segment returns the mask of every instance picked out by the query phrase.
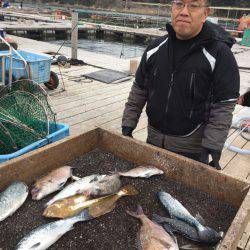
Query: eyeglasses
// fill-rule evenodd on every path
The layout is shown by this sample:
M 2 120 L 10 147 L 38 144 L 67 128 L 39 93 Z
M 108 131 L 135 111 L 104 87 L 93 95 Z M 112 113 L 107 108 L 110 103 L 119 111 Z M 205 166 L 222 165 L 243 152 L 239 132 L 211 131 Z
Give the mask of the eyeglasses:
M 209 7 L 206 5 L 201 5 L 197 2 L 185 3 L 181 1 L 173 1 L 172 4 L 172 6 L 176 8 L 177 10 L 181 10 L 185 8 L 186 4 L 187 6 L 187 7 L 190 12 L 194 12 L 196 11 L 200 8 L 205 7 Z

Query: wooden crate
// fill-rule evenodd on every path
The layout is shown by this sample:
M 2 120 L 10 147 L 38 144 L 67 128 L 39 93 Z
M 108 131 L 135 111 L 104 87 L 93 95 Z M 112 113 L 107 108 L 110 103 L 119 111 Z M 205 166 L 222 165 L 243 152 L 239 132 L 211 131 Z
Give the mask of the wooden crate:
M 14 181 L 19 179 L 30 185 L 35 179 L 43 174 L 64 164 L 65 162 L 70 161 L 96 148 L 99 148 L 110 152 L 117 156 L 121 157 L 138 164 L 152 164 L 163 170 L 168 177 L 174 180 L 207 193 L 220 200 L 228 202 L 239 209 L 231 225 L 218 249 L 236 249 L 238 241 L 243 233 L 250 216 L 249 210 L 250 204 L 250 196 L 249 185 L 245 182 L 232 178 L 195 161 L 133 139 L 122 136 L 100 128 L 76 136 L 72 136 L 22 156 L 0 165 L 0 190 L 4 189 Z

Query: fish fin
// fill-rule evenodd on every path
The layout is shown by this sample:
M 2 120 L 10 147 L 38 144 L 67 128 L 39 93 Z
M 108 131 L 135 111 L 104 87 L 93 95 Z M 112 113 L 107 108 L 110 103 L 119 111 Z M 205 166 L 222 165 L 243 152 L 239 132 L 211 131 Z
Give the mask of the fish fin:
M 72 175 L 71 178 L 73 181 L 77 181 L 81 179 L 82 178 Z
M 195 217 L 195 218 L 198 222 L 204 226 L 205 226 L 205 221 L 203 217 L 198 213 L 197 213 Z
M 154 213 L 152 215 L 152 221 L 157 223 L 158 224 L 163 224 L 165 222 L 164 217 L 162 217 Z
M 140 232 L 137 232 L 136 236 L 136 240 L 135 245 L 136 249 L 141 250 L 143 250 L 141 243 L 140 236 Z
M 116 167 L 114 171 L 108 171 L 108 173 L 112 175 L 115 174 L 120 175 L 120 173 L 117 169 Z
M 138 218 L 143 215 L 144 215 L 144 213 L 142 207 L 139 205 L 138 204 L 137 210 L 138 211 L 134 212 L 127 210 L 126 212 L 130 215 L 134 217 Z
M 89 183 L 92 183 L 98 181 L 98 177 L 99 176 L 95 175 L 94 174 L 93 179 L 91 179 Z
M 180 246 L 179 249 L 182 250 L 214 250 L 214 247 L 210 246 L 212 247 L 208 246 L 203 246 L 188 244 L 186 245 Z
M 58 185 L 58 189 L 63 189 L 64 186 L 66 182 L 64 182 L 66 181 L 62 182 Z
M 89 215 L 89 211 L 88 208 L 86 208 L 77 215 L 76 216 L 78 220 L 79 218 L 79 221 L 84 221 L 88 220 L 92 218 L 90 214 Z
M 32 249 L 34 249 L 40 246 L 41 244 L 41 242 L 39 242 L 35 244 L 30 247 Z
M 133 187 L 133 186 L 129 185 L 124 187 L 117 193 L 122 196 L 125 195 L 136 195 L 140 193 Z
M 221 242 L 224 237 L 224 232 L 222 231 L 220 231 L 219 234 L 221 238 L 221 240 L 215 245 L 214 249 L 217 250 L 221 247 L 220 246 Z

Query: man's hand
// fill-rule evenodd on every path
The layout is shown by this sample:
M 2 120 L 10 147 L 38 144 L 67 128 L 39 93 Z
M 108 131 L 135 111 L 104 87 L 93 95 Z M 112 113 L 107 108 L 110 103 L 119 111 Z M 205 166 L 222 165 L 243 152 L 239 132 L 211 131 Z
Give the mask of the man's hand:
M 221 170 L 221 167 L 219 163 L 221 156 L 221 151 L 205 148 L 203 148 L 203 150 L 201 154 L 200 161 L 205 164 L 209 165 L 214 168 L 218 170 Z M 209 155 L 211 155 L 212 159 L 211 163 L 210 161 L 209 163 Z
M 125 126 L 122 126 L 122 135 L 127 136 L 133 138 L 132 134 L 133 130 L 133 128 Z

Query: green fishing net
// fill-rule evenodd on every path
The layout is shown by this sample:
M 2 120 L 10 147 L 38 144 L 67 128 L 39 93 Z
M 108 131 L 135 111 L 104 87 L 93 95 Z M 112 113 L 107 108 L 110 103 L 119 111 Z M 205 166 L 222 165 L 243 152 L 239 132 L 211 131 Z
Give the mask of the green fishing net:
M 23 79 L 12 83 L 12 86 L 7 86 L 0 91 L 0 154 L 7 154 L 12 153 L 41 139 L 46 138 L 46 136 L 56 131 L 57 129 L 55 114 L 51 107 L 48 96 L 45 90 L 39 85 L 30 80 Z

